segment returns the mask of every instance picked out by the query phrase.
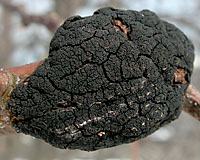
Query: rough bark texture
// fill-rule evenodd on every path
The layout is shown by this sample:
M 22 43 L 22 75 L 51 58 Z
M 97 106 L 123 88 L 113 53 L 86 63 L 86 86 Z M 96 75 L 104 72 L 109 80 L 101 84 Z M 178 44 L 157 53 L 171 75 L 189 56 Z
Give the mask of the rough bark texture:
M 183 107 L 184 97 L 185 93 L 190 81 L 190 77 L 192 73 L 194 55 L 193 46 L 184 34 L 173 25 L 166 22 L 158 18 L 153 12 L 146 10 L 140 12 L 119 10 L 108 8 L 104 8 L 95 12 L 93 16 L 83 18 L 78 16 L 69 19 L 60 27 L 51 41 L 49 56 L 42 65 L 40 65 L 32 75 L 14 89 L 7 107 L 12 115 L 12 125 L 18 131 L 42 139 L 56 147 L 63 148 L 78 149 L 90 151 L 132 142 L 145 137 L 178 117 Z

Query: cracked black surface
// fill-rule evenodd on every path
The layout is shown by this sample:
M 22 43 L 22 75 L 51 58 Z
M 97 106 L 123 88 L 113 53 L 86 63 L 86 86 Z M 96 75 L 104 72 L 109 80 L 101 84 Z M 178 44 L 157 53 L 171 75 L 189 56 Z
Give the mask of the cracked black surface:
M 51 42 L 49 56 L 42 65 L 38 67 L 36 71 L 15 89 L 7 106 L 13 118 L 12 125 L 18 131 L 44 140 L 54 146 L 60 148 L 79 149 L 89 151 L 110 147 L 126 143 L 130 143 L 147 136 L 166 124 L 177 118 L 182 110 L 184 95 L 189 84 L 193 68 L 194 52 L 193 45 L 183 33 L 173 25 L 166 22 L 158 18 L 153 12 L 146 10 L 140 12 L 128 10 L 127 11 L 110 8 L 103 8 L 96 11 L 93 16 L 83 17 L 77 16 L 67 19 L 61 27 L 56 32 Z M 177 68 L 185 69 L 185 84 L 174 83 L 174 74 Z M 112 20 L 120 21 L 125 26 L 123 31 L 119 26 L 113 26 Z M 123 32 L 126 28 L 128 33 Z

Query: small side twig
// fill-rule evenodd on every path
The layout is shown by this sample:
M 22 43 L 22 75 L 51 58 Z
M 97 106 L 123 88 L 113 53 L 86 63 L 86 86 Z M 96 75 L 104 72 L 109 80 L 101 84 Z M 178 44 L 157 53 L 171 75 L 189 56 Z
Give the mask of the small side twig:
M 29 15 L 24 11 L 22 7 L 13 5 L 11 2 L 12 1 L 6 0 L 0 0 L 0 4 L 10 11 L 13 12 L 14 12 L 18 13 L 21 17 L 24 25 L 29 25 L 31 23 L 36 23 L 41 24 L 45 26 L 52 32 L 54 32 L 60 25 L 63 21 L 62 19 L 57 16 L 53 15 L 49 14 L 51 15 L 43 15 L 39 16 L 33 15 Z

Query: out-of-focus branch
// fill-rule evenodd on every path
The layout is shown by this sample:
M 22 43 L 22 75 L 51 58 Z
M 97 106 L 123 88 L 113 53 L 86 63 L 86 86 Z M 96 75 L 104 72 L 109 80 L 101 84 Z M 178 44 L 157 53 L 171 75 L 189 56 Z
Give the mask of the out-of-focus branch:
M 198 33 L 200 33 L 200 28 L 197 23 L 196 23 L 188 18 L 182 17 L 176 17 L 168 15 L 159 15 L 159 17 L 167 19 L 173 21 L 175 21 L 184 25 L 188 26 L 194 30 Z
M 185 98 L 184 111 L 188 113 L 196 119 L 200 121 L 200 92 L 196 90 L 190 85 L 187 90 L 187 92 L 185 96 Z
M 48 15 L 43 15 L 39 16 L 33 15 L 29 15 L 26 13 L 25 12 L 22 7 L 13 5 L 10 0 L 0 0 L 0 4 L 10 11 L 13 12 L 15 12 L 19 14 L 20 15 L 24 25 L 29 25 L 31 23 L 36 23 L 41 24 L 47 27 L 51 32 L 55 32 L 55 31 L 60 25 L 63 21 L 62 19 L 57 16 L 52 14 Z

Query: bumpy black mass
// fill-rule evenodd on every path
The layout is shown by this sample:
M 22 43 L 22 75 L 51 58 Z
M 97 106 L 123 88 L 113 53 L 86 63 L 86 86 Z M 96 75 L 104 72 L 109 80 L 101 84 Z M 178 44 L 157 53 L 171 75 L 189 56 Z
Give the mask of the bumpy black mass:
M 18 131 L 44 140 L 54 146 L 60 148 L 78 149 L 82 150 L 91 151 L 132 142 L 145 137 L 178 117 L 183 107 L 183 102 L 185 93 L 190 81 L 193 67 L 194 53 L 193 45 L 183 33 L 173 25 L 162 20 L 153 12 L 146 10 L 141 11 L 121 10 L 110 8 L 103 8 L 96 11 L 92 16 L 86 17 L 77 16 L 67 19 L 61 27 L 56 32 L 50 44 L 50 49 L 48 57 L 43 64 L 38 67 L 32 75 L 14 89 L 10 100 L 7 106 L 12 117 L 12 126 Z

